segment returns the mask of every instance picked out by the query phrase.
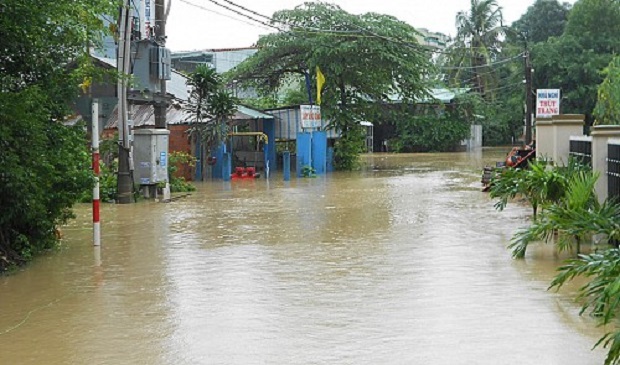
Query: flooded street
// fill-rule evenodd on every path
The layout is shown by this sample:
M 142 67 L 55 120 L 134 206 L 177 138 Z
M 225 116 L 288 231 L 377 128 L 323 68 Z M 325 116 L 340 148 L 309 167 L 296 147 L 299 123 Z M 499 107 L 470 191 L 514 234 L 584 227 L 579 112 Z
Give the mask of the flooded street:
M 546 290 L 560 260 L 549 247 L 533 247 L 526 260 L 513 260 L 506 247 L 515 228 L 527 224 L 530 207 L 511 205 L 503 212 L 497 212 L 486 194 L 480 192 L 481 167 L 502 157 L 503 149 L 474 154 L 377 155 L 366 157 L 364 171 L 283 182 L 280 175 L 268 180 L 203 183 L 194 194 L 168 204 L 104 205 L 102 209 L 102 249 L 98 252 L 93 249 L 89 205 L 77 208 L 78 219 L 62 230 L 65 236 L 61 251 L 45 256 L 14 276 L 0 278 L 0 364 L 454 364 L 527 364 L 602 365 L 605 351 L 590 349 L 603 333 L 589 318 L 579 318 L 571 287 L 557 294 Z

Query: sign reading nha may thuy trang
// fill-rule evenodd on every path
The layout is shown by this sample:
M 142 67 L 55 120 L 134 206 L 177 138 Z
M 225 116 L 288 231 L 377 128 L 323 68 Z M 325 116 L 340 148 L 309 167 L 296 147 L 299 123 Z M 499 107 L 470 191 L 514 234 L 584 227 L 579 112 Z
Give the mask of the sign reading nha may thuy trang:
M 537 89 L 536 116 L 538 118 L 548 118 L 560 114 L 560 89 Z
M 321 110 L 320 106 L 316 105 L 300 105 L 301 123 L 301 127 L 305 129 L 308 128 L 321 128 Z

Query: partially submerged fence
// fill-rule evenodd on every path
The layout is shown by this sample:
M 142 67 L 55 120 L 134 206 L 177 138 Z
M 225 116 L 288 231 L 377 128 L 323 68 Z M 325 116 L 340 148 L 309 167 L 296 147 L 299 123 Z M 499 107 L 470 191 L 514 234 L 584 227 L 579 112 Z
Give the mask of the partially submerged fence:
M 608 198 L 616 199 L 620 198 L 620 140 L 616 139 L 609 139 L 608 142 L 607 173 L 608 183 Z
M 592 167 L 592 137 L 588 136 L 570 136 L 570 149 L 569 156 L 583 164 Z
M 558 165 L 567 164 L 569 157 L 591 167 L 599 177 L 595 185 L 596 193 L 600 204 L 609 198 L 620 199 L 620 125 L 595 125 L 590 131 L 590 136 L 583 136 L 584 115 L 559 115 L 549 119 L 536 119 L 537 158 L 546 158 Z

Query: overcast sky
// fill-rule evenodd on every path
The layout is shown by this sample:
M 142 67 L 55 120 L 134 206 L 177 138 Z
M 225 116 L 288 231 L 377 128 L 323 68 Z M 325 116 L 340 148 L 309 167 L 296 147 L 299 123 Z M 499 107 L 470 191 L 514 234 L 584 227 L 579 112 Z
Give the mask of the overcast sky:
M 167 27 L 168 40 L 167 46 L 174 51 L 214 48 L 233 48 L 250 46 L 258 40 L 259 35 L 271 32 L 263 26 L 221 7 L 207 0 L 172 0 Z M 418 28 L 423 28 L 453 36 L 455 32 L 455 17 L 458 11 L 468 10 L 471 0 L 331 0 L 350 13 L 359 14 L 369 12 L 374 12 L 392 15 Z M 235 3 L 262 14 L 270 16 L 277 10 L 290 9 L 304 2 L 303 0 L 230 0 Z M 535 0 L 498 0 L 498 4 L 502 7 L 505 21 L 509 24 L 518 19 Z M 212 0 L 228 6 L 233 8 L 223 0 Z M 201 9 L 186 3 L 189 2 L 209 10 Z M 570 0 L 571 4 L 576 0 Z

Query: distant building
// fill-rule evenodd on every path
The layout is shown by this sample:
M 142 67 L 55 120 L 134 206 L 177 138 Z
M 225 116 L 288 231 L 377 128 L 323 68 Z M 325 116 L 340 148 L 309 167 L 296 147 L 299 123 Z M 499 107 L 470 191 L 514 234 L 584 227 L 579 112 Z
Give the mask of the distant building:
M 188 74 L 195 71 L 197 65 L 207 65 L 215 69 L 217 73 L 222 74 L 232 69 L 253 55 L 258 51 L 258 47 L 248 47 L 244 48 L 210 49 L 203 50 L 191 51 L 173 52 L 171 56 L 172 64 L 173 69 L 182 73 Z M 233 94 L 240 99 L 249 98 L 255 98 L 259 96 L 256 91 L 252 89 L 243 89 L 238 87 L 236 82 L 234 81 L 228 86 Z
M 410 107 L 409 112 L 411 116 L 423 115 L 433 110 L 437 117 L 439 122 L 439 116 L 445 112 L 445 108 L 449 109 L 457 106 L 459 96 L 467 94 L 470 90 L 466 88 L 456 88 L 452 89 L 440 88 L 430 88 L 427 96 L 416 99 L 415 104 Z M 393 121 L 383 121 L 375 123 L 374 132 L 374 152 L 392 152 L 391 147 L 388 146 L 388 142 L 392 139 L 397 137 L 398 133 L 397 128 Z M 465 121 L 471 125 L 471 137 L 453 148 L 458 151 L 464 151 L 481 147 L 482 143 L 482 127 L 478 124 L 477 115 L 470 120 Z M 397 95 L 390 95 L 390 99 L 393 105 L 403 104 L 402 98 Z
M 416 36 L 420 44 L 426 46 L 441 50 L 445 49 L 448 45 L 450 41 L 450 37 L 442 33 L 436 32 L 432 32 L 425 28 L 416 29 L 420 34 Z
M 202 64 L 212 66 L 219 74 L 224 73 L 235 67 L 258 51 L 258 47 L 249 47 L 245 48 L 212 49 L 192 51 L 172 52 L 172 68 L 180 72 L 189 73 L 193 72 L 197 66 Z

